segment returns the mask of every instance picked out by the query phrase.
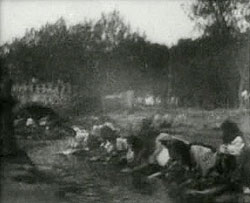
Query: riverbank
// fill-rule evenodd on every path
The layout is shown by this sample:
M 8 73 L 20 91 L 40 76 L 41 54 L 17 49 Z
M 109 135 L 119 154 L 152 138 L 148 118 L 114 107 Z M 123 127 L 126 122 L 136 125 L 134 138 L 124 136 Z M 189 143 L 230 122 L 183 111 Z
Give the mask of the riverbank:
M 63 137 L 59 139 L 39 139 L 21 139 L 19 135 L 18 143 L 20 147 L 27 152 L 30 161 L 12 162 L 8 160 L 4 162 L 1 175 L 1 198 L 2 202 L 15 203 L 19 202 L 24 203 L 44 202 L 49 203 L 59 202 L 63 203 L 70 202 L 75 203 L 79 202 L 94 203 L 101 202 L 108 203 L 112 202 L 139 203 L 161 203 L 163 202 L 172 203 L 175 201 L 169 198 L 165 187 L 161 181 L 156 178 L 150 185 L 150 190 L 136 190 L 131 183 L 131 177 L 127 174 L 120 173 L 121 169 L 118 165 L 100 161 L 94 162 L 89 161 L 94 152 L 83 152 L 77 155 L 63 155 L 58 153 L 68 148 L 71 137 Z M 175 111 L 173 112 L 167 112 L 170 116 L 177 117 L 184 114 L 181 118 L 186 118 L 178 122 L 168 130 L 186 140 L 200 142 L 217 147 L 221 142 L 219 124 L 228 117 L 239 123 L 245 113 L 234 111 L 200 112 L 190 111 Z M 123 133 L 128 133 L 135 128 L 142 118 L 148 117 L 153 115 L 158 112 L 153 111 L 151 112 L 137 112 L 133 114 L 112 113 L 107 116 L 117 125 L 121 127 Z M 76 117 L 71 119 L 70 123 L 86 128 L 86 118 Z M 126 131 L 129 126 L 130 130 Z

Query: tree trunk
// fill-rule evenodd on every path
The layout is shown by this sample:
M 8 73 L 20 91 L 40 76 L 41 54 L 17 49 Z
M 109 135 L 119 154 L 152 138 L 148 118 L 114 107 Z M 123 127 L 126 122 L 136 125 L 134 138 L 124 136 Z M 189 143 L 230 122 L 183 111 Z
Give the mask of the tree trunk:
M 12 98 L 11 93 L 12 81 L 7 78 L 2 81 L 1 87 L 0 110 L 0 126 L 1 144 L 1 156 L 11 155 L 16 153 L 17 149 L 16 141 L 14 136 L 13 117 L 12 109 L 13 109 L 15 103 L 13 97 Z
M 239 81 L 238 92 L 239 108 L 243 108 L 244 106 L 244 99 L 241 94 L 242 94 L 243 91 L 247 86 L 249 79 L 249 43 L 246 43 L 246 45 L 241 45 L 243 46 L 239 49 L 236 49 L 237 53 L 235 54 L 236 56 L 236 65 L 238 69 L 239 73 Z
M 239 107 L 240 109 L 244 108 L 244 104 L 243 97 L 241 95 L 244 89 L 244 80 L 242 76 L 241 75 L 240 73 L 240 80 L 239 78 L 240 82 L 239 80 L 238 96 Z
M 249 78 L 249 72 L 248 65 L 242 64 L 244 65 L 240 67 L 239 72 L 239 82 L 238 95 L 239 107 L 240 109 L 245 108 L 247 107 L 246 102 L 248 101 L 244 101 L 245 99 L 246 98 L 242 97 L 242 92 L 248 88 L 246 88 Z

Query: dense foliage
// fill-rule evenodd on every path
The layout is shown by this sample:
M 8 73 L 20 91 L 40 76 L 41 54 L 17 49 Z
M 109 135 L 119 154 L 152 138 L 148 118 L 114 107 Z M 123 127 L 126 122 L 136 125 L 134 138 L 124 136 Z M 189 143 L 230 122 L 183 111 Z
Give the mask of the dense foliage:
M 103 91 L 117 91 L 131 88 L 136 89 L 140 86 L 147 85 L 148 79 L 152 81 L 152 74 L 155 75 L 159 74 L 158 70 L 166 67 L 167 47 L 159 45 L 152 44 L 146 41 L 145 37 L 136 32 L 130 31 L 130 26 L 124 23 L 116 10 L 112 14 L 104 15 L 97 22 L 87 21 L 68 27 L 63 19 L 59 19 L 55 24 L 47 24 L 38 30 L 32 29 L 27 32 L 21 39 L 17 39 L 10 44 L 5 44 L 2 48 L 2 55 L 4 58 L 4 64 L 11 70 L 13 78 L 17 81 L 26 81 L 32 78 L 37 78 L 41 81 L 55 81 L 60 80 L 71 83 L 78 86 Z M 156 66 L 156 69 L 151 68 Z
M 59 80 L 69 82 L 88 94 L 108 94 L 131 89 L 139 93 L 149 92 L 157 96 L 161 96 L 163 100 L 173 96 L 179 97 L 180 104 L 184 106 L 217 107 L 236 107 L 239 103 L 239 92 L 249 87 L 247 71 L 249 71 L 249 32 L 240 33 L 236 28 L 228 35 L 221 35 L 213 31 L 217 21 L 204 25 L 204 36 L 195 40 L 187 39 L 179 41 L 177 45 L 170 48 L 164 45 L 154 44 L 148 41 L 145 35 L 131 31 L 130 25 L 125 23 L 117 11 L 104 15 L 97 21 L 86 21 L 68 27 L 62 18 L 54 23 L 45 25 L 39 29 L 31 29 L 21 38 L 15 39 L 12 43 L 1 45 L 1 55 L 2 65 L 10 70 L 14 81 L 23 82 L 36 78 L 42 82 L 54 82 Z M 192 6 L 193 19 L 198 16 L 205 19 L 215 11 L 208 8 L 210 4 L 204 0 L 199 0 Z M 236 27 L 231 23 L 227 23 L 228 27 Z M 215 4 L 222 5 L 214 0 Z M 217 13 L 213 14 L 219 18 Z M 225 12 L 225 16 L 230 14 Z

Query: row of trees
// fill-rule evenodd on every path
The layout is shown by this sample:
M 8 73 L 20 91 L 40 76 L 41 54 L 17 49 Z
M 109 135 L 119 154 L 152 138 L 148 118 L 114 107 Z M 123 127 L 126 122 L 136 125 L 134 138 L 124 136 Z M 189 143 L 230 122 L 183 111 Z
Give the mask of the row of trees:
M 132 32 L 129 25 L 125 24 L 117 11 L 115 11 L 107 15 L 102 15 L 101 19 L 96 22 L 91 21 L 87 21 L 73 26 L 67 27 L 65 22 L 62 18 L 53 24 L 47 24 L 38 30 L 32 29 L 27 32 L 24 37 L 2 47 L 2 55 L 5 66 L 9 68 L 15 81 L 26 81 L 34 77 L 42 81 L 54 81 L 61 80 L 79 86 L 83 89 L 88 88 L 92 90 L 100 90 L 106 92 L 111 92 L 148 86 L 148 80 L 152 80 L 154 76 L 160 75 L 159 69 L 166 69 L 166 60 L 168 56 L 167 47 L 146 41 L 145 36 L 137 32 Z
M 4 66 L 10 70 L 14 81 L 27 81 L 34 77 L 42 81 L 54 81 L 61 80 L 77 86 L 83 91 L 93 94 L 106 94 L 124 90 L 133 89 L 139 92 L 149 91 L 163 99 L 172 96 L 179 96 L 182 105 L 223 107 L 228 106 L 235 107 L 241 104 L 240 94 L 243 89 L 249 89 L 249 34 L 248 25 L 250 13 L 250 5 L 248 1 L 242 0 L 196 0 L 189 9 L 189 14 L 203 32 L 203 36 L 195 40 L 188 39 L 179 41 L 177 45 L 170 48 L 164 45 L 152 43 L 146 39 L 146 35 L 131 31 L 130 26 L 124 22 L 117 11 L 104 15 L 97 21 L 86 21 L 69 27 L 62 18 L 53 24 L 47 24 L 38 30 L 32 29 L 27 32 L 24 37 L 14 40 L 11 44 L 6 44 L 1 47 L 1 58 Z

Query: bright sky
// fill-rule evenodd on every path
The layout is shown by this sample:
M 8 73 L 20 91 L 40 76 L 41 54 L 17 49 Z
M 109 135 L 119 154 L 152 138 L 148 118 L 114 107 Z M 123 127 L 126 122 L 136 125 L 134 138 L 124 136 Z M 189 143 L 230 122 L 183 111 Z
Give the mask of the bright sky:
M 145 32 L 147 38 L 153 42 L 164 43 L 162 44 L 171 45 L 177 42 L 181 38 L 188 38 L 197 36 L 197 32 L 194 29 L 193 23 L 189 19 L 180 5 L 186 2 L 189 0 L 161 0 L 157 1 L 143 0 L 94 0 L 90 1 L 70 0 L 0 0 L 0 44 L 13 40 L 16 37 L 20 37 L 24 35 L 26 30 L 32 27 L 38 28 L 47 22 L 55 22 L 58 18 L 63 17 L 69 25 L 78 23 L 86 19 L 98 19 L 103 11 L 106 13 L 114 10 L 114 9 L 118 10 L 125 21 L 130 23 L 132 28 L 141 32 Z

